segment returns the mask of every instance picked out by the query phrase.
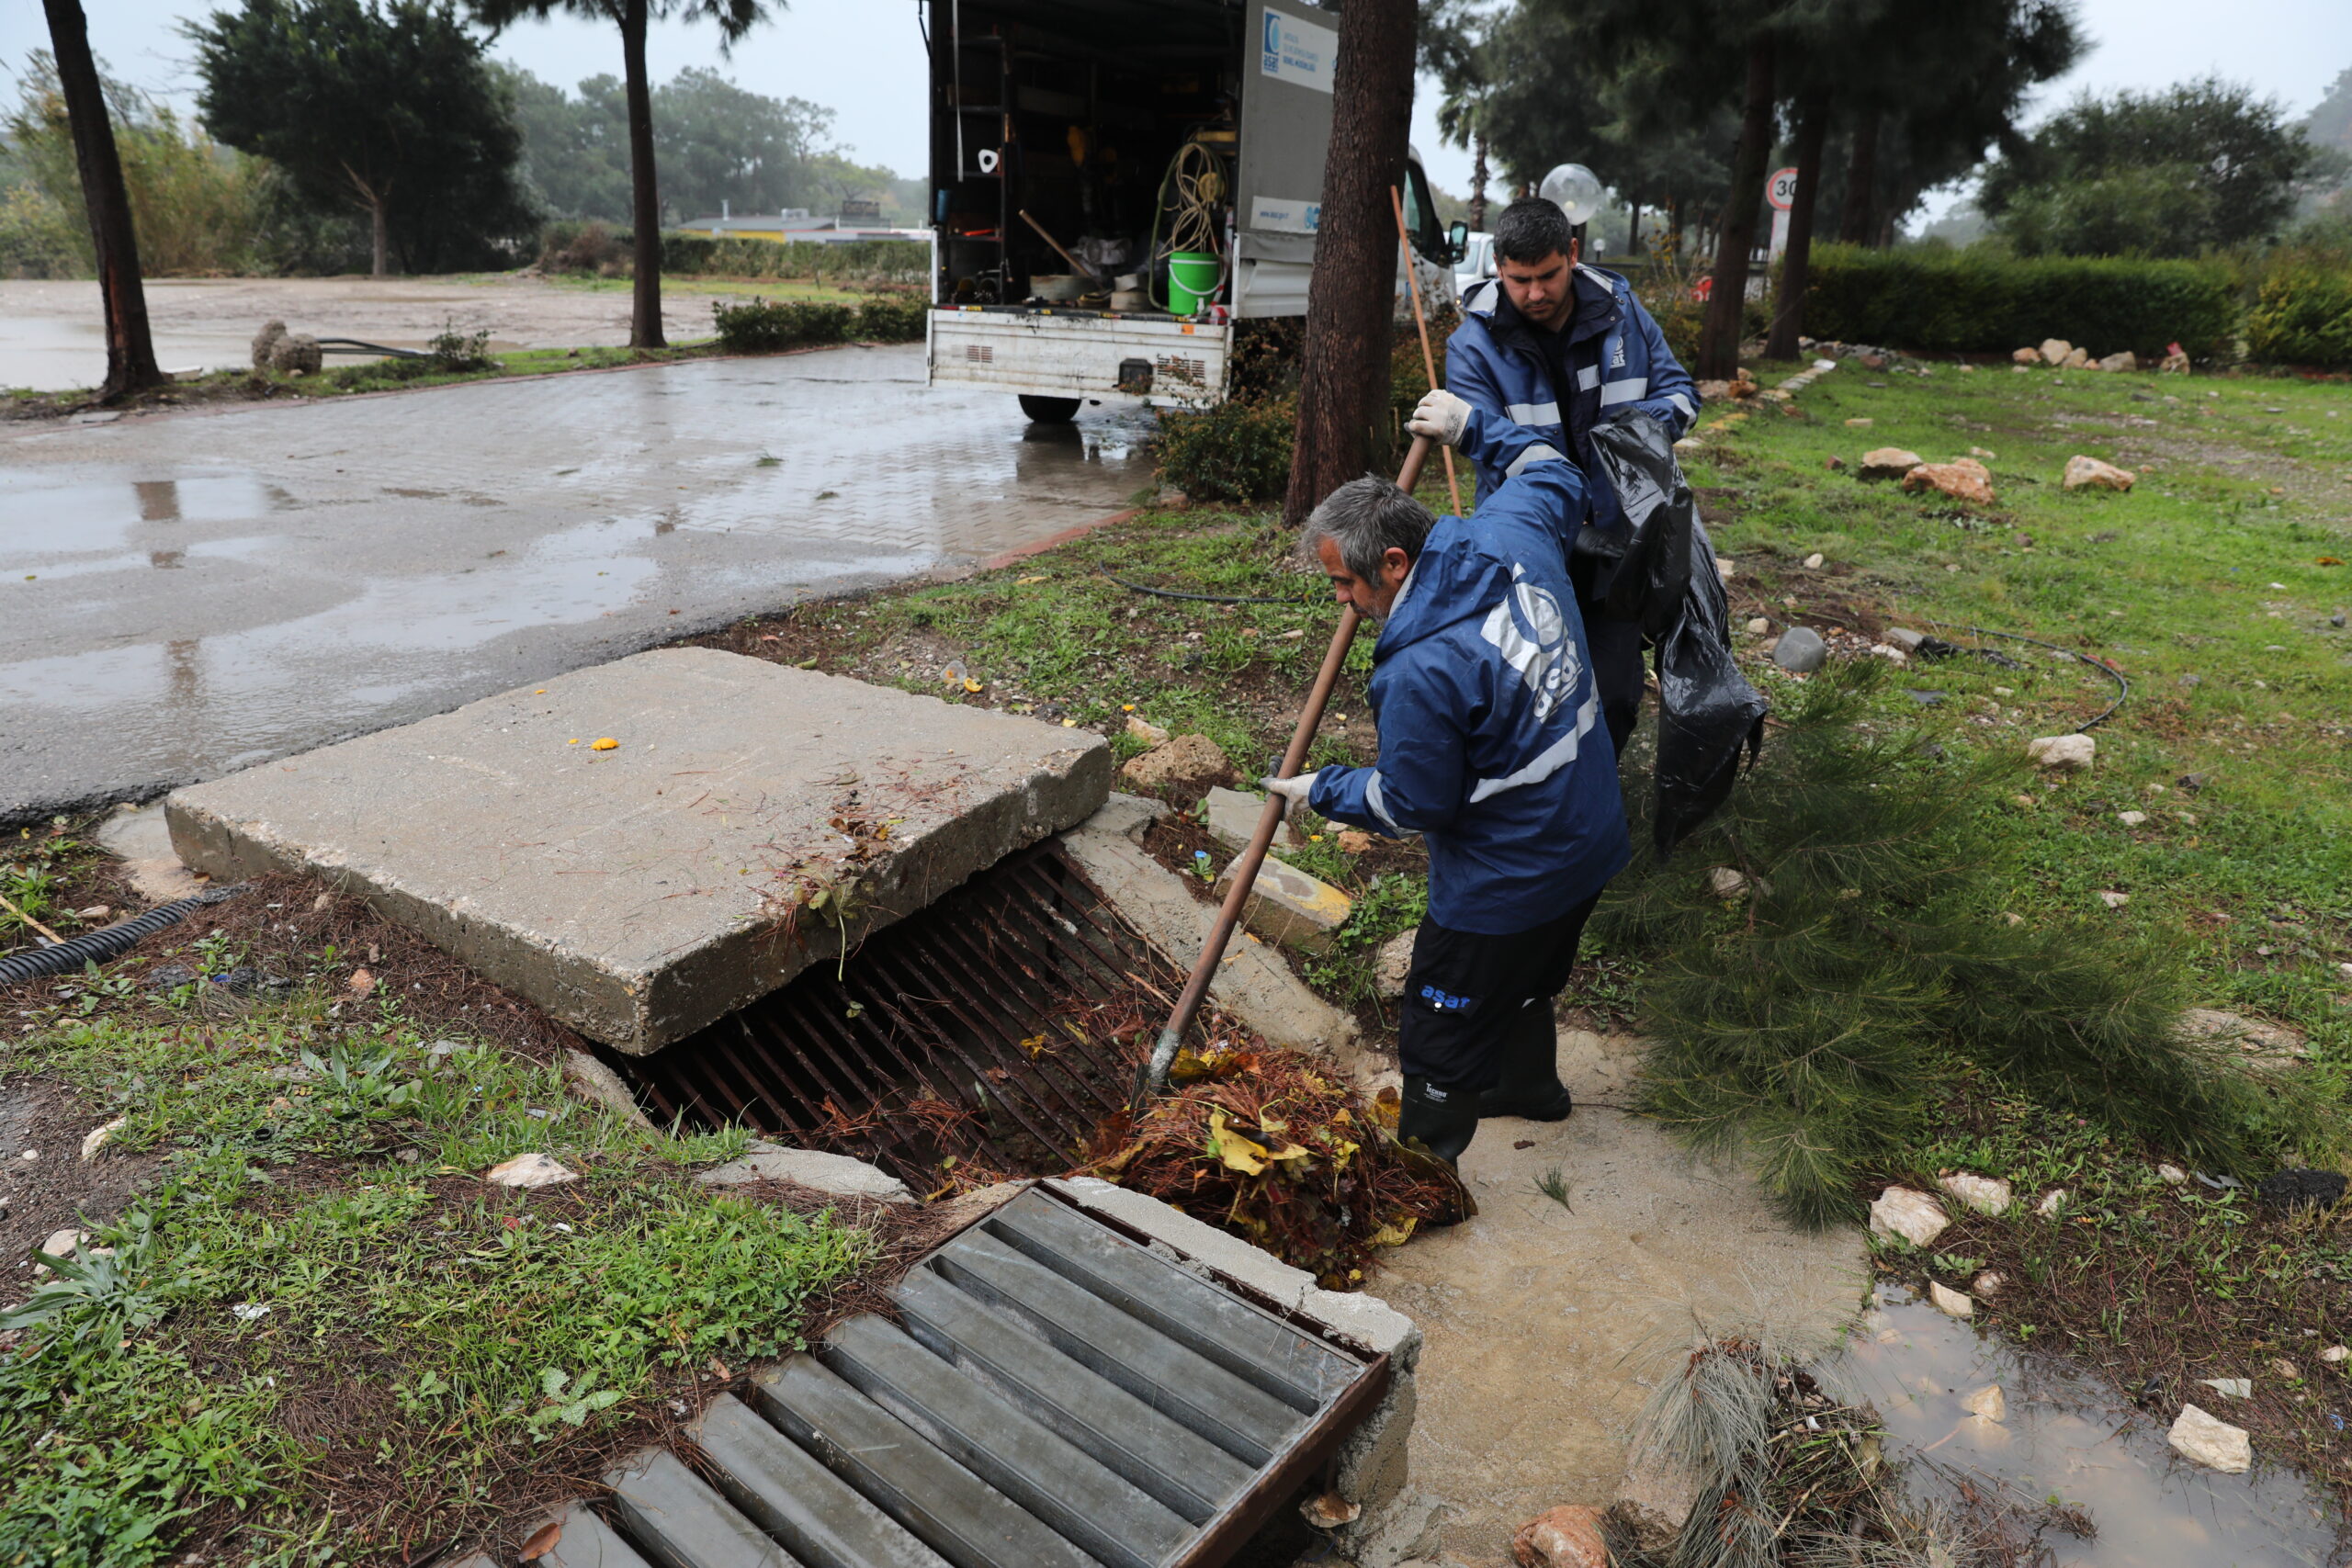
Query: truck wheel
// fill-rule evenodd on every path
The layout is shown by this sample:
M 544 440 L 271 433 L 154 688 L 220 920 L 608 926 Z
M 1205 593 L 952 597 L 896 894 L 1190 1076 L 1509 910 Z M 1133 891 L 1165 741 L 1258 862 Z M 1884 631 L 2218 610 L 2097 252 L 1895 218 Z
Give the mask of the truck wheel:
M 1080 399 L 1022 394 L 1017 398 L 1023 413 L 1033 423 L 1049 424 L 1068 423 L 1073 420 L 1080 406 Z

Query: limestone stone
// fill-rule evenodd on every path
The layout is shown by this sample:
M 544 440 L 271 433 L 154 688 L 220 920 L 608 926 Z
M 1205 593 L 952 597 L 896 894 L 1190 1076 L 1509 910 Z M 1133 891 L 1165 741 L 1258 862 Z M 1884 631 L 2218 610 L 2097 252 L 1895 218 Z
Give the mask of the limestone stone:
M 2090 356 L 2086 348 L 2076 346 L 2070 351 L 2060 363 L 2060 368 L 2082 368 L 2090 363 Z
M 1521 1568 L 1610 1568 L 1612 1559 L 1600 1530 L 1600 1511 L 1589 1506 L 1574 1505 L 1552 1508 L 1522 1527 L 1512 1539 L 1513 1562 Z
M 839 1196 L 866 1199 L 895 1204 L 912 1204 L 915 1197 L 903 1182 L 866 1162 L 846 1156 L 822 1151 L 788 1147 L 755 1138 L 743 1156 L 700 1174 L 695 1179 L 707 1185 L 728 1186 L 766 1179 L 783 1180 Z
M 2022 366 L 2030 366 L 2042 362 L 2042 355 L 2038 349 L 2028 347 L 2021 347 L 2013 351 L 2012 357 L 2013 363 Z
M 1149 748 L 1163 744 L 1171 738 L 1168 729 L 1151 724 L 1138 716 L 1130 715 L 1125 721 L 1125 730 L 1127 734 L 1142 741 Z
M 1708 873 L 1710 892 L 1716 897 L 1726 900 L 1733 900 L 1744 897 L 1749 889 L 1749 879 L 1742 873 L 1730 867 L 1713 867 Z
M 2160 373 L 2172 374 L 2188 374 L 2191 368 L 2190 359 L 2186 352 L 2176 347 L 2167 353 L 2158 367 Z
M 617 1074 L 587 1052 L 567 1047 L 561 1052 L 560 1064 L 566 1080 L 585 1098 L 620 1113 L 637 1126 L 650 1128 L 652 1124 Z
M 1997 1216 L 2005 1213 L 2012 1202 L 2012 1191 L 2009 1182 L 1968 1173 L 1955 1173 L 1939 1179 L 1939 1184 L 1946 1193 L 1968 1207 L 1987 1215 Z
M 80 1158 L 85 1162 L 96 1160 L 112 1135 L 127 1124 L 127 1117 L 118 1116 L 92 1130 L 83 1140 L 80 1149 Z
M 2006 1398 L 2004 1390 L 1997 1384 L 1987 1384 L 1962 1399 L 1962 1409 L 1993 1423 L 2006 1422 Z
M 1323 953 L 1340 926 L 1347 919 L 1353 905 L 1345 894 L 1298 868 L 1268 857 L 1261 865 L 1244 912 L 1245 925 L 1266 941 L 1306 953 Z M 1235 868 L 1228 866 L 1216 882 L 1216 892 L 1221 898 L 1231 885 Z
M 1265 805 L 1265 797 L 1219 786 L 1210 788 L 1204 799 L 1204 825 L 1211 838 L 1228 853 L 1239 853 L 1253 838 Z M 1298 841 L 1287 820 L 1278 827 L 1272 842 L 1279 846 L 1290 846 Z
M 2063 488 L 2069 491 L 2085 489 L 2128 491 L 2136 483 L 2136 473 L 2084 455 L 2075 455 L 2068 460 L 2064 472 Z
M 1870 1206 L 1869 1230 L 1876 1235 L 1899 1235 L 1917 1247 L 1928 1247 L 1950 1223 L 1949 1215 L 1936 1200 L 1928 1194 L 1900 1186 L 1889 1186 Z
M 2053 337 L 2043 341 L 2038 351 L 2039 356 L 2046 365 L 2056 366 L 2064 364 L 2074 350 L 2073 345 L 2064 340 Z
M 1932 490 L 1959 500 L 1989 505 L 1996 498 L 1987 468 L 1977 459 L 1962 457 L 1947 464 L 1922 464 L 1911 469 L 1903 477 L 1902 489 L 1914 494 Z
M 2139 368 L 2137 357 L 2132 351 L 2125 350 L 2101 357 L 2097 363 L 2098 369 L 2107 372 L 2132 372 Z
M 1792 626 L 1781 634 L 1773 646 L 1772 656 L 1777 665 L 1793 673 L 1809 673 L 1821 668 L 1827 657 L 1827 645 L 1817 632 L 1804 626 Z
M 1919 455 L 1907 449 L 1890 447 L 1873 448 L 1863 455 L 1858 477 L 1866 479 L 1900 479 L 1926 461 Z
M 2028 758 L 2043 769 L 2055 772 L 2079 772 L 2090 769 L 2096 760 L 2097 739 L 2086 734 L 2075 734 L 2037 738 L 2028 741 Z
M 266 322 L 251 342 L 251 362 L 254 368 L 266 371 L 271 367 L 272 355 L 276 345 L 288 335 L 286 324 L 282 320 L 273 320 Z
M 1971 1283 L 1970 1293 L 1979 1300 L 1993 1300 L 2006 1285 L 2006 1277 L 1997 1270 L 1987 1269 L 1980 1272 Z
M 2053 1218 L 2063 1212 L 2070 1197 L 2067 1189 L 2057 1188 L 2045 1194 L 2036 1206 L 2035 1213 L 2042 1218 Z
M 561 1185 L 579 1179 L 579 1174 L 565 1167 L 542 1151 L 531 1151 L 500 1163 L 485 1173 L 484 1180 L 492 1184 L 522 1189 L 535 1189 Z
M 317 374 L 322 367 L 322 351 L 317 339 L 310 334 L 288 333 L 275 340 L 269 347 L 267 369 L 283 374 L 309 376 Z
M 1203 779 L 1222 780 L 1231 778 L 1233 770 L 1222 749 L 1205 736 L 1195 734 L 1180 735 L 1129 761 L 1121 771 L 1122 781 L 1133 787 L 1150 789 L 1190 783 Z
M 2322 1349 L 2318 1354 L 2318 1358 L 2321 1361 L 2333 1365 L 2342 1364 L 2348 1359 L 2352 1359 L 2352 1348 L 2343 1345 L 2334 1345 Z
M 1376 993 L 1384 998 L 1402 998 L 1410 968 L 1416 931 L 1408 931 L 1392 937 L 1382 947 L 1375 960 L 1374 978 Z
M 2185 1404 L 2166 1435 L 2171 1448 L 2190 1461 L 2225 1473 L 2242 1473 L 2251 1468 L 2251 1436 L 2244 1429 L 2223 1422 L 2193 1404 Z
M 159 802 L 135 807 L 124 806 L 100 822 L 96 834 L 99 846 L 122 863 L 122 873 L 141 899 L 153 906 L 199 894 L 207 883 L 183 864 L 174 851 L 163 805 Z
M 89 1232 L 73 1227 L 65 1227 L 53 1232 L 40 1243 L 39 1253 L 41 1257 L 58 1259 L 74 1258 L 77 1247 L 82 1248 L 84 1257 L 111 1256 L 111 1248 L 88 1248 Z M 31 1272 L 31 1278 L 37 1281 L 54 1272 L 47 1264 L 36 1263 Z
M 2167 1185 L 2175 1187 L 2186 1186 L 2188 1175 L 2183 1168 L 2167 1162 L 2158 1164 L 2157 1174 L 2160 1179 Z
M 1632 1539 L 1634 1545 L 1658 1562 L 1667 1561 L 1697 1501 L 1698 1486 L 1686 1468 L 1654 1451 L 1636 1450 L 1605 1515 Z
M 1973 1303 L 1971 1297 L 1935 1281 L 1929 1281 L 1928 1292 L 1930 1303 L 1939 1311 L 1951 1317 L 1967 1318 L 1973 1315 Z
M 309 872 L 434 941 L 578 1031 L 632 1055 L 651 1052 L 759 998 L 1024 845 L 1086 818 L 1108 794 L 1111 753 L 1097 735 L 706 649 L 673 647 L 560 675 L 439 716 L 175 792 L 165 802 L 173 845 L 186 863 L 226 882 L 272 871 Z

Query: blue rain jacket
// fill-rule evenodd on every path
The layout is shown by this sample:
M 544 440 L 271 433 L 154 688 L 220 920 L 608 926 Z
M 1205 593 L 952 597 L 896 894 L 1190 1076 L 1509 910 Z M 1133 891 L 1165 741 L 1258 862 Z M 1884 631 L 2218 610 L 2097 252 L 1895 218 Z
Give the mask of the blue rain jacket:
M 1480 934 L 1515 934 L 1558 917 L 1598 892 L 1631 857 L 1612 744 L 1601 715 L 1584 629 L 1566 570 L 1568 547 L 1585 508 L 1585 481 L 1577 469 L 1528 430 L 1474 409 L 1461 447 L 1468 457 L 1511 472 L 1468 518 L 1437 520 L 1375 643 L 1369 691 L 1381 741 L 1375 766 L 1319 769 L 1308 802 L 1321 815 L 1393 837 L 1423 832 L 1430 858 L 1429 913 L 1442 927 Z
M 1678 440 L 1694 421 L 1701 401 L 1692 379 L 1667 345 L 1659 329 L 1622 276 L 1581 264 L 1575 268 L 1576 310 L 1566 328 L 1566 360 L 1576 383 L 1564 404 L 1534 328 L 1508 306 L 1498 278 L 1481 279 L 1463 293 L 1461 323 L 1449 339 L 1445 378 L 1448 389 L 1475 405 L 1528 429 L 1536 444 L 1477 462 L 1479 504 L 1510 477 L 1512 464 L 1537 461 L 1544 452 L 1569 457 L 1588 474 L 1599 471 L 1583 434 L 1630 405 L 1658 419 Z M 1589 487 L 1590 523 L 1595 526 L 1616 527 L 1622 519 L 1614 492 L 1604 483 Z

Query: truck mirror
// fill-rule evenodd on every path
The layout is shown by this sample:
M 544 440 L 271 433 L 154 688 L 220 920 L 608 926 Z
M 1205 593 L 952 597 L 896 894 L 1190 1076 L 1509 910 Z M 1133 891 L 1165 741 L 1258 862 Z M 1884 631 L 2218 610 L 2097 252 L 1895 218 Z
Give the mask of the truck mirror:
M 1449 261 L 1457 263 L 1466 255 L 1468 239 L 1470 231 L 1468 224 L 1461 220 L 1457 220 L 1450 225 L 1448 231 L 1448 241 L 1452 254 Z

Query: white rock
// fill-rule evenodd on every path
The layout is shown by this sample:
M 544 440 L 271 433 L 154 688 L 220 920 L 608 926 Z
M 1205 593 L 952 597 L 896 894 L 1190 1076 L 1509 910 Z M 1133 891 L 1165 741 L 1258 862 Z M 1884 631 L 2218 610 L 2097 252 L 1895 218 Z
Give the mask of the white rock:
M 1385 998 L 1403 997 L 1409 970 L 1416 931 L 1408 931 L 1389 939 L 1382 947 L 1375 960 L 1374 978 L 1376 993 Z
M 111 1136 L 127 1123 L 127 1117 L 117 1117 L 92 1130 L 81 1143 L 80 1158 L 85 1162 L 95 1160 Z
M 1737 898 L 1745 895 L 1748 888 L 1748 880 L 1746 875 L 1735 869 L 1727 867 L 1713 867 L 1709 872 L 1709 888 L 1715 897 L 1729 900 Z
M 2057 1216 L 2067 1204 L 2070 1196 L 2068 1190 L 2063 1188 L 2057 1188 L 2045 1194 L 2037 1205 L 2036 1213 L 2043 1217 L 2050 1218 Z
M 1900 1186 L 1890 1186 L 1871 1204 L 1869 1228 L 1873 1235 L 1898 1235 L 1918 1247 L 1928 1247 L 1951 1221 L 1940 1204 L 1928 1194 Z
M 2188 1179 L 2187 1174 L 2182 1168 L 2168 1163 L 2163 1163 L 2158 1166 L 2157 1174 L 2164 1182 L 2174 1187 L 2184 1186 Z
M 2093 764 L 2096 752 L 2096 740 L 2087 734 L 2075 734 L 2038 738 L 2030 741 L 2027 748 L 2029 758 L 2046 770 L 2071 772 L 2088 770 Z
M 564 1167 L 543 1152 L 534 1151 L 512 1158 L 494 1167 L 485 1174 L 484 1179 L 492 1184 L 526 1189 L 544 1188 L 567 1183 L 580 1179 L 578 1173 Z
M 1716 557 L 1715 563 L 1722 582 L 1727 584 L 1733 581 L 1736 571 L 1736 563 L 1727 558 Z
M 1171 737 L 1169 730 L 1150 724 L 1138 716 L 1130 715 L 1125 721 L 1125 731 L 1148 746 L 1157 746 L 1165 742 Z
M 114 1256 L 112 1247 L 89 1247 L 90 1232 L 68 1227 L 51 1233 L 40 1245 L 40 1256 L 62 1259 L 74 1258 L 78 1245 L 85 1258 Z M 38 1281 L 53 1272 L 47 1265 L 36 1263 L 31 1272 L 31 1278 Z
M 2010 1184 L 2004 1180 L 1985 1178 L 1969 1173 L 1958 1173 L 1939 1179 L 1939 1184 L 1946 1192 L 1970 1208 L 1988 1215 L 1996 1216 L 2006 1212 L 2014 1199 Z
M 1979 1299 L 1989 1300 L 1996 1298 L 2006 1283 L 2005 1276 L 1998 1271 L 1987 1269 L 1981 1272 L 1972 1282 L 1970 1294 Z
M 1931 1303 L 1939 1311 L 1953 1318 L 1968 1318 L 1973 1316 L 1974 1303 L 1970 1296 L 1931 1280 L 1928 1290 Z
M 1807 570 L 1818 570 L 1825 564 L 1825 556 L 1819 552 L 1815 552 L 1804 558 L 1804 565 Z
M 1962 1410 L 1991 1422 L 2001 1423 L 2006 1420 L 2006 1401 L 2004 1390 L 1997 1384 L 1988 1384 L 1965 1397 L 1962 1402 Z
M 2098 896 L 2101 901 L 2110 909 L 2119 909 L 2128 905 L 2130 895 L 2115 891 L 2101 891 Z
M 706 1184 L 726 1186 L 763 1179 L 781 1179 L 839 1196 L 862 1198 L 897 1204 L 912 1204 L 914 1196 L 900 1179 L 852 1156 L 823 1151 L 794 1148 L 753 1139 L 746 1155 L 699 1175 L 696 1179 Z
M 1746 630 L 1752 635 L 1764 635 L 1770 628 L 1770 621 L 1764 617 L 1759 616 L 1749 619 L 1746 624 Z M 2352 965 L 2346 965 L 2347 970 L 2352 970 Z
M 2147 813 L 2134 809 L 2118 813 L 2118 820 L 2123 825 L 2129 828 L 2136 828 L 2150 820 Z
M 2340 1344 L 2328 1347 L 2318 1352 L 2318 1358 L 2321 1361 L 2331 1364 L 2340 1364 L 2352 1358 L 2352 1348 Z
M 2245 1377 L 2217 1378 L 2199 1380 L 2201 1385 L 2211 1388 L 2226 1397 L 2241 1399 L 2251 1399 L 2253 1391 L 2252 1379 Z
M 2193 1404 L 2185 1404 L 2167 1434 L 2170 1446 L 2177 1452 L 2195 1462 L 2225 1473 L 2240 1473 L 2251 1469 L 2251 1438 L 2245 1430 L 2222 1421 Z

